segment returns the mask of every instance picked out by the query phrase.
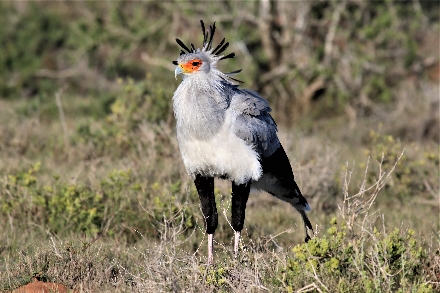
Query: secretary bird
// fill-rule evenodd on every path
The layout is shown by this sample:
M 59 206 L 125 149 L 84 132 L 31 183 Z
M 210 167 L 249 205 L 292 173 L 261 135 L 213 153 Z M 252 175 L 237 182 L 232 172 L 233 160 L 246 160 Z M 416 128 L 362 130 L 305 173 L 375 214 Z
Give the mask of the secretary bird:
M 239 88 L 234 82 L 242 82 L 233 78 L 240 70 L 224 73 L 217 69 L 217 61 L 235 57 L 234 52 L 225 56 L 220 54 L 228 48 L 229 44 L 224 38 L 213 50 L 212 46 L 215 30 L 215 23 L 206 30 L 203 21 L 200 20 L 203 34 L 203 49 L 196 49 L 192 42 L 189 49 L 180 39 L 175 40 L 183 48 L 178 59 L 172 63 L 176 65 L 175 76 L 183 74 L 182 82 L 174 93 L 173 101 L 178 143 L 186 170 L 193 179 L 201 202 L 201 207 L 205 220 L 205 226 L 208 237 L 208 264 L 213 262 L 213 237 L 218 224 L 218 213 L 216 207 L 214 191 L 214 177 L 229 179 L 232 183 L 232 227 L 234 231 L 234 251 L 237 256 L 241 230 L 244 224 L 246 205 L 251 188 L 265 191 L 290 204 L 300 213 L 305 227 L 306 243 L 310 238 L 308 228 L 313 232 L 312 226 L 306 214 L 310 209 L 296 182 L 287 156 L 277 136 L 277 126 L 270 114 L 271 109 L 267 101 L 254 91 Z

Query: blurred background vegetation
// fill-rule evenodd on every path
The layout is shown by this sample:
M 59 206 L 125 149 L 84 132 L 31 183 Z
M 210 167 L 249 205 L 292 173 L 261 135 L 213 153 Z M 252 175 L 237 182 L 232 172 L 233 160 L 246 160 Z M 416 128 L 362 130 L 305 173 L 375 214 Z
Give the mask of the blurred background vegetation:
M 355 193 L 363 183 L 374 184 L 380 170 L 391 170 L 401 153 L 405 151 L 379 198 L 377 208 L 385 210 L 387 227 L 412 228 L 429 253 L 436 253 L 426 242 L 426 237 L 439 229 L 439 94 L 440 71 L 439 40 L 440 6 L 437 1 L 323 1 L 297 2 L 261 0 L 257 1 L 183 1 L 142 2 L 114 1 L 0 2 L 0 203 L 0 254 L 2 267 L 29 262 L 22 252 L 35 257 L 33 265 L 20 267 L 12 278 L 4 269 L 0 274 L 6 283 L 0 283 L 6 290 L 24 282 L 21 276 L 38 272 L 73 285 L 76 281 L 51 271 L 56 265 L 40 258 L 32 243 L 54 243 L 56 238 L 62 247 L 68 239 L 79 240 L 86 248 L 99 237 L 107 237 L 110 249 L 168 239 L 167 228 L 184 227 L 179 237 L 193 237 L 183 246 L 185 251 L 198 252 L 203 236 L 203 223 L 194 186 L 183 168 L 175 137 L 171 97 L 181 80 L 174 80 L 172 60 L 177 60 L 180 50 L 174 38 L 200 46 L 202 39 L 199 22 L 216 23 L 215 44 L 225 37 L 236 57 L 220 62 L 220 70 L 229 71 L 244 68 L 237 78 L 246 82 L 241 86 L 257 91 L 269 100 L 280 131 L 280 137 L 287 150 L 300 185 L 312 204 L 311 220 L 325 231 L 342 201 L 343 180 L 341 173 L 350 171 L 353 176 L 347 192 Z M 247 219 L 247 241 L 279 234 L 274 246 L 301 242 L 302 233 L 281 233 L 299 221 L 289 208 L 266 195 L 250 198 Z M 218 206 L 228 210 L 230 187 L 225 182 L 217 181 Z M 233 231 L 223 218 L 216 238 L 221 243 L 230 241 Z M 340 255 L 338 243 L 326 256 L 333 274 L 334 259 L 328 255 Z M 293 272 L 304 259 L 299 258 L 283 266 Z M 298 281 L 288 274 L 281 283 L 289 287 Z M 440 274 L 431 267 L 424 272 L 440 281 Z M 216 289 L 223 275 L 217 272 L 211 279 Z M 71 243 L 65 247 L 68 262 L 72 262 Z M 398 238 L 383 231 L 385 239 Z M 373 163 L 367 165 L 367 156 Z
M 0 39 L 3 44 L 0 54 L 1 73 L 0 96 L 4 99 L 27 98 L 44 102 L 51 100 L 58 89 L 66 87 L 68 94 L 89 97 L 93 96 L 104 104 L 90 111 L 99 116 L 110 113 L 109 105 L 119 95 L 117 78 L 130 78 L 144 88 L 145 99 L 137 109 L 145 111 L 143 118 L 155 122 L 168 120 L 171 115 L 169 98 L 178 82 L 170 78 L 173 67 L 170 61 L 175 59 L 179 51 L 174 39 L 178 37 L 187 42 L 201 43 L 199 19 L 218 24 L 216 41 L 226 38 L 237 55 L 236 59 L 224 63 L 224 70 L 231 68 L 245 68 L 240 78 L 246 82 L 246 86 L 254 89 L 270 100 L 280 123 L 289 125 L 307 117 L 328 119 L 347 114 L 353 121 L 360 116 L 372 116 L 381 111 L 402 107 L 407 99 L 411 105 L 418 97 L 406 97 L 402 94 L 412 86 L 416 93 L 425 94 L 424 82 L 438 83 L 438 5 L 435 1 L 329 2 L 296 3 L 263 1 L 215 2 L 207 4 L 200 2 L 159 2 L 133 3 L 122 1 L 72 3 L 63 1 L 40 3 L 1 2 L 2 29 Z

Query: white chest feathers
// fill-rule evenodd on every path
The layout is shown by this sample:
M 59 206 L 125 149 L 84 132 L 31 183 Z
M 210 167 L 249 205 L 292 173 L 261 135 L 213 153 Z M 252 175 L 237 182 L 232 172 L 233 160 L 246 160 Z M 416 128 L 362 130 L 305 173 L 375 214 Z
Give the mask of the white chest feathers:
M 221 177 L 225 177 L 233 181 L 237 184 L 242 184 L 252 179 L 254 181 L 258 180 L 262 174 L 262 168 L 259 159 L 259 155 L 241 139 L 234 134 L 231 127 L 234 119 L 232 111 L 229 109 L 225 112 L 224 123 L 216 133 L 209 137 L 202 139 L 191 136 L 187 136 L 184 131 L 177 129 L 177 137 L 184 164 L 189 175 L 194 178 L 196 174 L 201 174 L 205 176 Z

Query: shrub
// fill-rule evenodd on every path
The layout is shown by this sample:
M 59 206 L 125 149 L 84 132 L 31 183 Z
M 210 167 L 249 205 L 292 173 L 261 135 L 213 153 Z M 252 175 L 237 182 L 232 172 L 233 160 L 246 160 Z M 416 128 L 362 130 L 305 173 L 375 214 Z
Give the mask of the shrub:
M 73 233 L 81 233 L 94 237 L 98 235 L 124 237 L 129 242 L 137 241 L 139 237 L 135 231 L 143 232 L 153 238 L 159 236 L 158 232 L 159 224 L 166 222 L 170 224 L 183 222 L 185 229 L 195 229 L 195 221 L 191 209 L 187 206 L 179 204 L 177 199 L 169 196 L 169 192 L 165 195 L 156 194 L 160 191 L 154 186 L 144 194 L 145 187 L 134 178 L 130 170 L 110 172 L 107 178 L 103 179 L 99 187 L 71 184 L 67 184 L 58 179 L 53 184 L 40 186 L 36 177 L 41 165 L 37 163 L 25 171 L 20 171 L 0 182 L 3 191 L 0 199 L 1 215 L 1 222 L 6 223 L 8 217 L 18 226 L 24 228 L 29 225 L 40 225 L 52 233 L 62 235 Z M 175 192 L 179 187 L 180 182 L 176 182 L 170 189 Z M 142 210 L 144 206 L 149 206 L 148 210 Z

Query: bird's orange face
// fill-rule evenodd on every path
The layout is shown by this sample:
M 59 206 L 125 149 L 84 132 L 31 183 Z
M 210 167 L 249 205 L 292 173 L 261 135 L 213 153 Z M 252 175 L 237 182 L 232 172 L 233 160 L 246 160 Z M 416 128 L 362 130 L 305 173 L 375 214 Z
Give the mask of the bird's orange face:
M 198 71 L 198 70 L 202 64 L 202 60 L 198 59 L 193 59 L 183 64 L 179 64 L 184 74 L 185 73 L 192 73 Z

